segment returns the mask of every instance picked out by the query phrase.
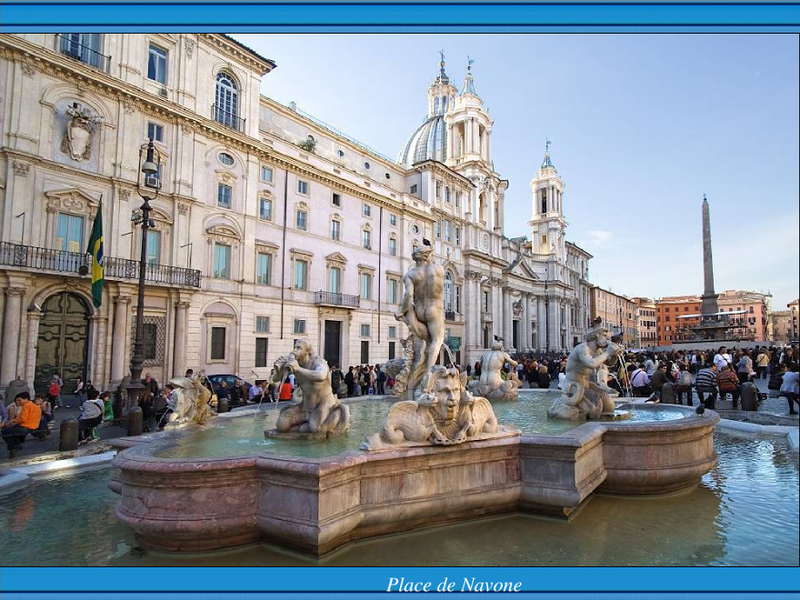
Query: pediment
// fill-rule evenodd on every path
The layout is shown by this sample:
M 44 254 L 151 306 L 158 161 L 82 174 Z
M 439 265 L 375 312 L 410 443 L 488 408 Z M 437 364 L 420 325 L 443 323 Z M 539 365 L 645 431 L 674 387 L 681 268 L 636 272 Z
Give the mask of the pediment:
M 47 200 L 47 208 L 51 211 L 65 211 L 85 215 L 91 215 L 95 214 L 99 203 L 99 199 L 94 198 L 78 188 L 71 187 L 58 190 L 53 190 L 45 192 L 45 197 Z
M 232 228 L 225 225 L 217 225 L 207 229 L 207 233 L 215 235 L 234 238 L 238 238 L 238 233 Z
M 326 260 L 329 262 L 333 262 L 337 263 L 346 264 L 347 262 L 347 258 L 339 252 L 334 252 L 326 256 Z

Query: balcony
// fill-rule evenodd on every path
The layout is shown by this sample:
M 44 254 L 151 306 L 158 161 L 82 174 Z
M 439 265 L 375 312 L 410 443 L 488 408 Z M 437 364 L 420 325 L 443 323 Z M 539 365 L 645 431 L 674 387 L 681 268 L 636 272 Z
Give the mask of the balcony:
M 230 112 L 215 104 L 213 104 L 211 108 L 211 117 L 217 122 L 227 127 L 240 132 L 245 132 L 245 119 L 239 118 L 236 112 Z
M 16 268 L 22 270 L 73 275 L 81 275 L 82 268 L 89 270 L 91 266 L 91 255 L 87 253 L 79 253 L 35 247 L 5 242 L 0 242 L 0 266 Z M 172 286 L 199 288 L 201 280 L 201 271 L 159 264 L 149 264 L 145 272 L 145 281 L 149 283 Z M 104 261 L 104 278 L 111 280 L 139 280 L 139 261 L 114 257 L 106 257 Z
M 315 305 L 320 306 L 326 306 L 356 309 L 360 307 L 360 297 L 356 295 L 352 295 L 321 291 L 315 292 Z
M 73 59 L 84 63 L 90 66 L 107 73 L 109 72 L 111 57 L 103 54 L 93 48 L 77 41 L 82 38 L 77 35 L 72 36 L 59 34 L 56 37 L 57 48 L 60 53 Z

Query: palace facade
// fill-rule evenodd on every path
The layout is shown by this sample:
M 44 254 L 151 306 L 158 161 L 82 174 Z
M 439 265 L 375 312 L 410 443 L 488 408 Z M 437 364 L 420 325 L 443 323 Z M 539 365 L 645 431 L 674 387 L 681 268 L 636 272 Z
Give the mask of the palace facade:
M 564 186 L 547 151 L 531 182 L 531 238 L 505 238 L 503 220 L 507 182 L 493 169 L 491 120 L 469 71 L 460 90 L 446 74 L 444 62 L 429 89 L 426 117 L 393 161 L 304 112 L 260 95 L 259 84 L 277 65 L 227 36 L 214 34 L 0 34 L 0 133 L 0 286 L 0 391 L 16 376 L 42 389 L 55 371 L 70 382 L 80 375 L 102 389 L 117 385 L 129 371 L 141 243 L 137 180 L 158 190 L 146 246 L 144 368 L 161 382 L 182 374 L 188 367 L 250 379 L 266 378 L 276 357 L 289 352 L 296 338 L 307 337 L 331 364 L 379 363 L 400 354 L 407 331 L 393 316 L 403 298 L 402 275 L 410 265 L 412 248 L 428 238 L 446 272 L 445 303 L 447 342 L 461 363 L 473 363 L 498 335 L 512 352 L 569 349 L 583 337 L 589 321 L 588 253 L 565 239 Z M 105 284 L 100 308 L 92 305 L 86 248 L 95 214 L 103 209 Z M 152 137 L 161 160 L 160 173 L 146 181 L 140 178 L 140 149 Z

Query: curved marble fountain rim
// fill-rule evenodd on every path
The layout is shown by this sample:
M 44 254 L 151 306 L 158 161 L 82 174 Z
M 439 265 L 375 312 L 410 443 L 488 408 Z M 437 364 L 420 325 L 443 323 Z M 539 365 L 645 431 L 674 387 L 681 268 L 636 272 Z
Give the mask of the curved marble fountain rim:
M 120 438 L 120 455 L 124 453 L 126 457 L 169 465 L 184 465 L 189 462 L 205 466 L 200 468 L 210 468 L 223 462 L 244 461 L 251 467 L 258 458 L 276 459 L 307 464 L 334 464 L 338 467 L 344 464 L 341 459 L 349 457 L 354 459 L 353 465 L 368 457 L 370 453 L 354 448 L 333 455 L 318 457 L 299 456 L 266 449 L 223 457 L 163 457 L 156 454 L 176 446 L 179 440 L 186 436 L 204 429 L 209 426 L 192 426 L 180 430 L 153 434 L 150 442 L 140 438 Z M 677 431 L 691 428 L 694 424 L 712 419 L 715 425 L 720 419 L 716 412 L 710 410 L 703 416 L 697 415 L 693 409 L 677 405 L 636 405 L 634 409 L 652 411 L 665 409 L 684 413 L 684 418 L 661 421 L 634 422 L 628 421 L 584 421 L 572 429 L 559 433 L 521 433 L 508 435 L 501 439 L 518 438 L 523 443 L 550 444 L 556 446 L 578 446 L 606 431 L 624 431 L 640 433 L 651 431 Z M 407 456 L 443 450 L 456 451 L 461 445 L 443 447 L 439 446 L 397 447 L 390 452 L 408 452 Z M 247 410 L 224 414 L 223 418 L 235 418 L 256 415 L 259 411 Z M 476 440 L 470 443 L 486 442 L 490 439 Z M 628 405 L 620 405 L 623 409 Z

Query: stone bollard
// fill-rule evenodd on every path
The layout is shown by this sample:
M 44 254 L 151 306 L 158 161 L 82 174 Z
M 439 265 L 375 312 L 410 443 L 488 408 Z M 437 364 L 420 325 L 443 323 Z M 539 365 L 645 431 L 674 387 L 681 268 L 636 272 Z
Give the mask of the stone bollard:
M 217 405 L 217 412 L 218 414 L 222 413 L 226 413 L 230 411 L 230 407 L 228 399 L 223 398 L 218 400 Z
M 141 407 L 136 406 L 129 409 L 127 417 L 127 436 L 140 436 L 143 432 L 143 413 Z
M 671 382 L 665 382 L 662 387 L 661 391 L 660 402 L 663 404 L 676 404 L 676 397 L 675 393 L 674 386 Z
M 755 384 L 749 381 L 742 384 L 740 396 L 741 409 L 745 411 L 757 411 L 758 390 Z
M 79 435 L 79 425 L 78 420 L 72 418 L 61 421 L 59 432 L 59 451 L 70 451 L 78 449 Z

